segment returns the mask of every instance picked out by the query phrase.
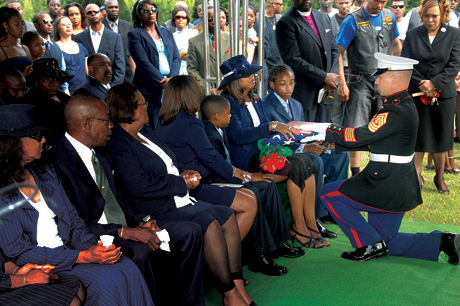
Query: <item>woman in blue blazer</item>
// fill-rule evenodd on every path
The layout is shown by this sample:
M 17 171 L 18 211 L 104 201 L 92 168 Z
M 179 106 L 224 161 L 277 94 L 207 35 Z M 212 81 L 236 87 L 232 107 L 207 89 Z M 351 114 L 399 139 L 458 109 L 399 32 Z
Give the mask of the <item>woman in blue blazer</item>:
M 225 304 L 232 300 L 249 304 L 253 301 L 244 289 L 241 261 L 241 250 L 240 235 L 233 209 L 219 205 L 214 205 L 192 198 L 188 191 L 199 187 L 201 177 L 198 172 L 189 170 L 179 172 L 179 165 L 174 154 L 148 124 L 148 119 L 145 100 L 140 92 L 130 82 L 112 87 L 107 94 L 105 100 L 109 107 L 111 118 L 115 124 L 107 148 L 112 159 L 121 194 L 128 207 L 128 213 L 136 222 L 140 222 L 149 216 L 157 220 L 175 220 L 190 221 L 200 226 L 204 237 L 203 252 L 204 262 L 213 275 L 216 281 L 216 287 L 221 293 Z
M 238 55 L 224 62 L 220 68 L 222 73 L 225 77 L 219 87 L 223 97 L 227 98 L 231 106 L 231 119 L 226 131 L 229 140 L 231 160 L 239 168 L 253 172 L 260 171 L 258 140 L 269 137 L 274 132 L 282 133 L 288 138 L 295 138 L 294 134 L 301 130 L 289 127 L 283 123 L 275 121 L 269 122 L 264 111 L 263 104 L 260 99 L 254 92 L 256 84 L 253 74 L 263 67 L 249 64 L 243 55 Z M 287 180 L 287 192 L 289 197 L 294 224 L 290 231 L 293 237 L 300 241 L 303 246 L 313 248 L 320 248 L 330 244 L 323 239 L 317 228 L 315 216 L 315 176 L 317 170 L 310 158 L 302 154 L 293 154 L 287 157 L 288 161 L 292 163 L 292 169 L 287 176 L 273 174 L 273 178 L 275 182 Z
M 179 54 L 174 38 L 170 30 L 157 25 L 158 15 L 158 9 L 155 3 L 150 0 L 138 0 L 133 7 L 132 18 L 134 25 L 134 29 L 128 33 L 128 50 L 136 65 L 133 82 L 149 104 L 148 111 L 150 121 L 150 125 L 153 129 L 158 121 L 158 113 L 161 106 L 162 95 L 162 91 L 169 78 L 179 74 L 181 60 Z

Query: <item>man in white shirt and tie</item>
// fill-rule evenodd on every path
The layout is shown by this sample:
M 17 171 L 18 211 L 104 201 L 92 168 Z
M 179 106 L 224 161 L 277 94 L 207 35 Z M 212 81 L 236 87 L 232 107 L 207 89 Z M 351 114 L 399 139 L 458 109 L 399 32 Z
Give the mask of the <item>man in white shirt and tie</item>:
M 98 53 L 102 53 L 108 56 L 112 64 L 112 69 L 113 73 L 112 75 L 111 86 L 123 83 L 125 78 L 126 65 L 122 39 L 121 35 L 105 27 L 101 20 L 103 18 L 99 8 L 96 4 L 87 4 L 87 6 L 85 10 L 90 26 L 89 28 L 75 36 L 75 41 L 83 44 L 89 52 L 91 54 Z

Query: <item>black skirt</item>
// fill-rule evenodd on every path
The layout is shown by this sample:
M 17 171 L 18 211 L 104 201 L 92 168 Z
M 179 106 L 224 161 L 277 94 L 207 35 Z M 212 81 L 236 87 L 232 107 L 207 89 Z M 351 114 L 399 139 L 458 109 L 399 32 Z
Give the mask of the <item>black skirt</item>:
M 453 138 L 454 120 L 456 97 L 450 98 L 438 98 L 439 105 L 435 105 L 431 106 L 431 104 L 425 105 L 421 102 L 419 98 L 414 98 L 419 116 L 419 123 L 416 146 L 415 152 L 425 152 L 438 153 L 447 151 L 453 148 Z

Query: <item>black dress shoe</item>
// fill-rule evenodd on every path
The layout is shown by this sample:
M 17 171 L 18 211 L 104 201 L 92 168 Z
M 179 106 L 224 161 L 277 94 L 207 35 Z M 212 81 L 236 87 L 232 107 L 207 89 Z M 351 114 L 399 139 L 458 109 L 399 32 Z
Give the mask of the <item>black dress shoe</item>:
M 337 234 L 333 232 L 328 230 L 328 229 L 323 226 L 322 222 L 318 219 L 316 219 L 316 223 L 318 228 L 320 232 L 322 237 L 325 238 L 337 238 Z
M 349 260 L 358 261 L 366 261 L 373 258 L 383 257 L 390 254 L 389 250 L 385 242 L 382 239 L 377 242 L 357 249 L 353 252 L 346 252 L 342 253 L 341 257 Z
M 327 215 L 323 217 L 319 218 L 322 223 L 325 224 L 337 224 L 336 222 L 330 214 Z
M 278 276 L 286 274 L 289 271 L 286 267 L 279 265 L 272 260 L 263 255 L 259 257 L 258 257 L 250 262 L 248 266 L 248 269 L 253 272 L 259 272 L 266 275 L 271 276 Z
M 290 258 L 294 258 L 302 256 L 305 254 L 305 250 L 301 247 L 294 247 L 288 243 L 287 242 L 283 242 L 276 250 L 268 253 L 265 256 L 270 259 L 275 259 L 279 257 L 280 256 Z
M 455 265 L 459 264 L 460 258 L 460 236 L 459 234 L 448 232 L 442 233 L 441 240 L 440 250 L 444 252 L 448 257 L 448 263 Z

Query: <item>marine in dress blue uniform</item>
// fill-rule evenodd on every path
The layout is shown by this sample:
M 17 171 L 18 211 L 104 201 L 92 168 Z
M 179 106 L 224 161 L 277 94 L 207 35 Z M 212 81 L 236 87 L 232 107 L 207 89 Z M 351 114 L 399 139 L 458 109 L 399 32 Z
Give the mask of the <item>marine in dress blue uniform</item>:
M 321 200 L 351 242 L 352 246 L 357 249 L 353 252 L 344 252 L 341 257 L 352 260 L 363 261 L 392 254 L 391 255 L 437 261 L 440 251 L 444 251 L 448 255 L 450 263 L 457 264 L 459 260 L 460 237 L 456 234 L 437 231 L 430 233 L 399 233 L 398 231 L 405 212 L 413 209 L 422 204 L 421 192 L 412 158 L 414 153 L 418 124 L 417 110 L 413 101 L 407 90 L 412 67 L 418 61 L 376 53 L 379 69 L 376 74 L 382 74 L 376 79 L 383 102 L 382 107 L 368 124 L 357 128 L 352 127 L 344 128 L 334 125 L 329 126 L 326 131 L 326 140 L 335 143 L 338 148 L 346 148 L 352 150 L 370 150 L 370 162 L 363 171 L 349 179 L 325 185 L 320 194 Z M 360 214 L 361 210 L 368 212 L 368 221 Z

